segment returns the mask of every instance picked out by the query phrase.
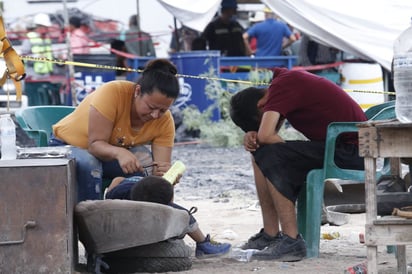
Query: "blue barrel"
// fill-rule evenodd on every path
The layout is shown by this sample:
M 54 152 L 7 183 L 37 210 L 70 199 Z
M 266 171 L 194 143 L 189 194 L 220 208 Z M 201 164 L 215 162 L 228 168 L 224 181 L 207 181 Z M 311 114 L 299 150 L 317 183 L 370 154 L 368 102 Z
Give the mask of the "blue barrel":
M 220 51 L 190 51 L 186 52 L 182 52 L 171 54 L 170 59 L 176 66 L 178 70 L 178 74 L 184 76 L 179 77 L 180 89 L 181 94 L 176 101 L 175 105 L 182 109 L 190 105 L 194 105 L 202 112 L 215 102 L 207 98 L 205 91 L 205 87 L 207 83 L 207 79 L 200 79 L 189 77 L 184 77 L 185 75 L 194 76 L 203 76 L 212 69 L 215 73 L 214 77 L 219 77 L 220 61 Z M 212 116 L 212 120 L 219 120 L 220 116 L 218 107 L 216 108 Z
M 114 70 L 99 68 L 98 67 L 94 68 L 78 66 L 76 66 L 75 69 L 76 93 L 76 102 L 79 103 L 83 100 L 85 96 L 92 92 L 98 87 L 104 83 L 111 81 L 116 79 L 116 71 Z M 116 56 L 111 54 L 77 54 L 73 55 L 74 62 L 79 62 L 99 65 L 110 66 L 116 66 Z
M 142 71 L 146 65 L 149 61 L 155 58 L 156 57 L 138 57 L 134 58 L 128 58 L 127 61 L 129 67 L 137 70 Z M 126 80 L 136 82 L 141 73 L 137 72 L 127 72 L 126 76 Z

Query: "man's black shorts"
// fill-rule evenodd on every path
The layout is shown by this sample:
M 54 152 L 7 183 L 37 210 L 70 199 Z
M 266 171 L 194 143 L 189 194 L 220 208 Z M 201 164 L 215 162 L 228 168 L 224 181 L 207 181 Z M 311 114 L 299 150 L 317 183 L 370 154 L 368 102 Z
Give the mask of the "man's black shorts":
M 291 201 L 295 202 L 310 170 L 315 169 L 321 169 L 323 166 L 325 146 L 325 142 L 307 141 L 289 141 L 282 143 L 278 143 L 262 146 L 253 153 L 255 161 L 258 166 L 264 175 L 275 187 L 278 191 Z M 344 168 L 361 170 L 365 167 L 363 158 L 359 157 L 358 149 L 358 145 L 354 144 L 337 143 L 335 154 L 335 163 L 340 167 Z

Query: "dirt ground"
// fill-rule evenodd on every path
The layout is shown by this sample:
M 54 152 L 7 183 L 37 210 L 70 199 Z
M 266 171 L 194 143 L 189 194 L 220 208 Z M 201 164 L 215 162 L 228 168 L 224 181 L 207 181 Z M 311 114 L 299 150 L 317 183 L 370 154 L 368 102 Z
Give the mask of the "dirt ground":
M 176 186 L 175 201 L 180 204 L 189 208 L 193 206 L 198 207 L 198 212 L 194 215 L 198 221 L 203 232 L 210 233 L 215 240 L 230 243 L 235 247 L 241 244 L 254 234 L 258 232 L 262 225 L 250 163 L 250 155 L 241 148 L 214 148 L 199 144 L 175 146 L 174 159 L 183 161 L 186 165 L 187 169 L 179 185 Z M 320 233 L 339 233 L 338 238 L 330 240 L 320 239 L 320 258 L 310 258 L 297 262 L 289 263 L 269 261 L 253 261 L 246 263 L 236 261 L 230 258 L 230 253 L 227 257 L 202 260 L 193 258 L 193 267 L 184 273 L 322 273 L 343 273 L 347 268 L 366 261 L 366 245 L 359 243 L 359 234 L 364 232 L 365 213 L 350 214 L 349 223 L 339 226 L 323 225 Z M 387 252 L 386 246 L 380 246 L 378 250 L 379 273 L 396 273 L 396 255 Z M 195 244 L 189 237 L 185 237 L 185 242 L 194 250 Z M 407 255 L 412 253 L 407 249 Z
M 206 234 L 210 234 L 214 240 L 231 243 L 236 248 L 261 229 L 262 223 L 250 162 L 250 155 L 241 148 L 216 148 L 201 144 L 184 144 L 175 146 L 173 154 L 173 160 L 181 160 L 187 168 L 179 183 L 175 188 L 175 202 L 187 208 L 197 207 L 198 211 L 194 215 L 198 222 L 202 231 Z M 321 226 L 321 233 L 337 235 L 335 239 L 320 239 L 320 258 L 308 258 L 298 262 L 255 261 L 247 262 L 239 262 L 231 258 L 231 253 L 223 257 L 204 259 L 198 259 L 194 258 L 195 243 L 187 235 L 184 239 L 185 243 L 192 248 L 192 269 L 180 273 L 217 273 L 222 274 L 237 273 L 288 273 L 292 274 L 311 273 L 333 274 L 344 273 L 345 269 L 366 261 L 366 246 L 359 241 L 359 234 L 364 232 L 365 220 L 365 213 L 350 214 L 348 223 L 340 226 L 333 226 L 328 224 Z M 394 253 L 387 253 L 387 246 L 379 246 L 378 251 L 379 274 L 389 274 L 396 273 L 396 258 Z M 407 247 L 407 256 L 411 254 L 412 250 Z

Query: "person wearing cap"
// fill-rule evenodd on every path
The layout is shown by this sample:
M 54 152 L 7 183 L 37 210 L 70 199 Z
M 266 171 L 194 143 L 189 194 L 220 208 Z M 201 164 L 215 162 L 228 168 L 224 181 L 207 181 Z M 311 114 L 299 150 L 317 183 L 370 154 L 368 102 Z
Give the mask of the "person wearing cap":
M 71 32 L 70 39 L 70 45 L 72 54 L 89 54 L 90 52 L 89 44 L 89 40 L 85 32 L 82 30 L 81 25 L 81 18 L 76 16 L 72 16 L 69 20 L 69 31 Z
M 297 40 L 295 36 L 286 24 L 276 19 L 274 14 L 269 8 L 265 7 L 264 12 L 265 16 L 265 20 L 254 25 L 247 31 L 243 34 L 243 38 L 249 51 L 252 51 L 250 47 L 249 42 L 251 38 L 256 38 L 257 45 L 256 50 L 254 53 L 255 56 L 278 56 L 282 54 L 282 49 L 287 47 Z M 286 42 L 283 41 L 285 37 Z
M 254 16 L 250 18 L 250 24 L 249 28 L 255 24 L 261 22 L 265 20 L 265 16 L 263 11 L 258 11 L 256 12 L 255 12 Z M 250 48 L 251 52 L 253 53 L 256 51 L 257 47 L 257 41 L 256 37 L 252 37 L 248 39 L 248 41 Z
M 53 59 L 52 46 L 52 42 L 48 35 L 48 28 L 52 26 L 50 19 L 48 14 L 42 13 L 38 13 L 33 18 L 33 25 L 28 28 L 27 39 L 23 39 L 21 51 L 22 51 L 22 55 L 29 55 L 35 57 L 42 58 Z M 42 62 L 35 61 L 33 62 L 27 62 L 26 70 L 28 77 L 34 77 L 49 76 L 53 71 L 53 64 L 50 62 Z
M 201 37 L 205 40 L 209 50 L 220 50 L 222 56 L 247 56 L 251 54 L 248 52 L 242 36 L 245 30 L 234 17 L 237 11 L 237 4 L 236 0 L 223 0 L 221 3 L 221 10 L 220 15 L 211 21 L 206 27 L 202 33 Z

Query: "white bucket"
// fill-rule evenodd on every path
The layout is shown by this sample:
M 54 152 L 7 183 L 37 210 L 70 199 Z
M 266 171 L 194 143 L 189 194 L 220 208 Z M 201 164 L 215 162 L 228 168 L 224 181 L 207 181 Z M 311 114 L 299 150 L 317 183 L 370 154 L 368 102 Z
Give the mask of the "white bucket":
M 341 75 L 341 87 L 348 92 L 349 95 L 365 110 L 374 105 L 384 102 L 384 89 L 382 69 L 379 64 L 361 63 L 345 63 L 340 66 L 339 70 Z

